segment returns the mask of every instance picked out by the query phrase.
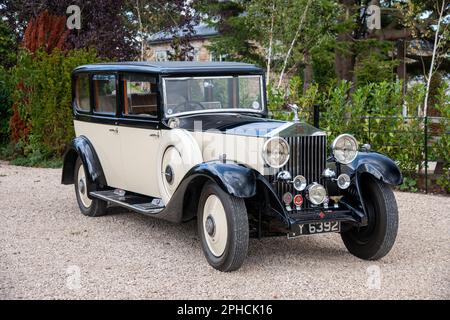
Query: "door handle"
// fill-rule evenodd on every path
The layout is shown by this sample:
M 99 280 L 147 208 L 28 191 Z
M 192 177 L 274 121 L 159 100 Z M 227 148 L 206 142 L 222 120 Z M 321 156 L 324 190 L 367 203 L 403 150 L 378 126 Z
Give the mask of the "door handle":
M 114 133 L 118 134 L 118 128 L 113 128 L 115 129 L 109 129 L 110 132 L 114 132 Z
M 159 133 L 152 133 L 148 135 L 151 137 L 159 137 Z

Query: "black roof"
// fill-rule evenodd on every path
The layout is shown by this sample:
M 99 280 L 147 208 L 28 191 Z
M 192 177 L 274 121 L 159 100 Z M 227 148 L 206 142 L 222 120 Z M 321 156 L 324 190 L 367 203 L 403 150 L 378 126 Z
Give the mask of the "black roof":
M 264 70 L 252 64 L 233 62 L 192 62 L 188 61 L 184 62 L 172 61 L 170 62 L 128 62 L 106 63 L 101 63 L 85 65 L 80 66 L 74 69 L 74 72 L 87 71 L 113 71 L 136 72 L 143 72 L 167 74 L 198 73 L 196 74 L 217 73 L 226 73 L 231 74 L 235 73 L 240 74 L 262 74 Z

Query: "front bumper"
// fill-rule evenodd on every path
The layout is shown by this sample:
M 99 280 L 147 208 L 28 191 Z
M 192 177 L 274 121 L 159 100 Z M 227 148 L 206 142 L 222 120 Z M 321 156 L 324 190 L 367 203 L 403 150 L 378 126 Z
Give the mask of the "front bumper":
M 367 217 L 362 211 L 344 202 L 341 202 L 339 208 L 331 207 L 327 208 L 321 207 L 298 210 L 284 210 L 285 221 L 283 223 L 275 224 L 275 228 L 280 232 L 290 235 L 294 235 L 297 233 L 299 225 L 305 225 L 319 223 L 336 222 L 336 221 L 344 223 L 343 225 L 343 229 L 350 226 L 367 226 Z

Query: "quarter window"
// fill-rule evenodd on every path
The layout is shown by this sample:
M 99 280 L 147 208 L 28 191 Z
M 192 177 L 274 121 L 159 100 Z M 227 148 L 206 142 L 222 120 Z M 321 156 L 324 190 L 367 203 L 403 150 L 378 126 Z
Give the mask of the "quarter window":
M 117 93 L 116 86 L 116 77 L 113 75 L 93 75 L 94 99 L 94 112 L 114 114 L 116 110 L 117 102 L 116 97 Z
M 124 93 L 125 98 L 124 101 L 124 115 L 148 117 L 157 117 L 157 90 L 156 79 L 152 77 L 141 75 L 125 75 L 123 79 Z
M 76 83 L 75 81 L 76 86 L 75 93 L 75 101 L 76 109 L 80 111 L 90 111 L 90 95 L 89 80 L 89 76 L 86 74 L 81 74 L 76 77 Z

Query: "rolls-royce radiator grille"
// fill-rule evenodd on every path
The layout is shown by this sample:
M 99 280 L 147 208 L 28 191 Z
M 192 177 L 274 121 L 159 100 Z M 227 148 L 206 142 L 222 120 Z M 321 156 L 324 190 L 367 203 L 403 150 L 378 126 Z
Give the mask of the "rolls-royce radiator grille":
M 311 136 L 289 137 L 285 138 L 290 147 L 290 158 L 286 165 L 279 170 L 286 170 L 290 172 L 293 178 L 297 175 L 303 175 L 306 179 L 308 185 L 313 182 L 321 183 L 321 175 L 326 166 L 326 152 L 327 148 L 326 143 L 326 136 Z M 300 193 L 295 190 L 292 184 L 277 182 L 276 185 L 276 189 L 281 200 L 284 193 L 289 192 L 294 195 Z M 303 206 L 305 208 L 310 207 L 309 203 L 306 200 Z

